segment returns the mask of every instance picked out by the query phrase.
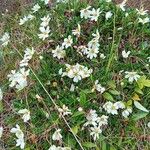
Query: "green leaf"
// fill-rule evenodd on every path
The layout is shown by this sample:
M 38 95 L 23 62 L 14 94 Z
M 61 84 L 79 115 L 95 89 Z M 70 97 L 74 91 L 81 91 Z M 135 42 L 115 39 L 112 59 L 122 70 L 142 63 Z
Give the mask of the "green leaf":
M 132 119 L 135 121 L 137 121 L 147 116 L 148 114 L 149 113 L 141 112 L 139 113 L 133 114 Z
M 79 111 L 75 112 L 72 116 L 72 117 L 76 117 L 80 115 L 83 115 L 85 113 L 83 111 L 79 112 L 81 111 Z
M 110 93 L 106 92 L 103 94 L 103 96 L 106 100 L 113 101 L 114 101 L 114 99 L 112 95 Z
M 143 86 L 150 87 L 150 80 L 146 79 L 146 76 L 141 76 L 139 80 L 138 79 L 137 83 L 140 89 L 141 89 L 145 87 Z
M 134 101 L 134 103 L 135 107 L 139 109 L 140 110 L 141 110 L 145 112 L 149 112 L 147 109 L 138 102 L 136 101 Z
M 72 128 L 73 133 L 76 135 L 78 132 L 79 126 L 76 126 Z
M 83 146 L 87 148 L 92 148 L 96 147 L 96 144 L 90 142 L 87 142 L 83 143 Z
M 85 106 L 86 102 L 86 94 L 84 92 L 80 92 L 80 102 L 81 106 Z
M 109 90 L 110 93 L 114 95 L 120 95 L 120 92 L 116 90 Z
M 1 100 L 0 103 L 0 113 L 3 112 L 3 104 Z
M 135 92 L 143 95 L 143 93 L 141 89 L 137 87 L 135 88 Z
M 111 80 L 112 81 L 108 81 L 108 83 L 107 83 L 110 88 L 115 89 L 116 87 L 115 81 Z

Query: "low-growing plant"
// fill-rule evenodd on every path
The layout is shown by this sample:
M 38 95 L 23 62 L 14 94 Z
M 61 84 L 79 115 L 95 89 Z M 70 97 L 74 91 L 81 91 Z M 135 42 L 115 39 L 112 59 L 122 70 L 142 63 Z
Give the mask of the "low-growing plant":
M 0 107 L 1 115 L 0 140 L 2 148 L 18 150 L 18 149 L 33 150 L 130 150 L 148 150 L 150 146 L 149 141 L 150 139 L 149 106 L 150 92 L 150 71 L 149 67 L 150 59 L 150 19 L 147 11 L 142 8 L 138 10 L 126 7 L 126 0 L 117 5 L 109 0 L 95 0 L 91 1 L 85 0 L 58 0 L 53 2 L 48 0 L 39 0 L 32 8 L 28 8 L 17 14 L 11 14 L 6 13 L 2 14 L 2 19 L 3 27 L 2 29 L 0 59 L 1 70 Z

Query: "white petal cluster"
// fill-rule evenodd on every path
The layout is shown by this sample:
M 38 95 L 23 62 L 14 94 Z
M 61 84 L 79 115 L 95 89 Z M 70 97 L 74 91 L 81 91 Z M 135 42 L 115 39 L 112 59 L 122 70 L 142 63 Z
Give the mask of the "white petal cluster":
M 18 114 L 22 114 L 23 115 L 22 118 L 24 121 L 25 122 L 29 121 L 30 119 L 30 111 L 27 109 L 22 109 L 18 111 Z
M 67 48 L 72 46 L 73 42 L 73 40 L 71 36 L 69 34 L 68 38 L 65 38 L 63 44 L 62 42 L 62 47 L 63 47 Z
M 0 102 L 3 98 L 3 93 L 0 87 Z
M 20 68 L 19 71 L 15 72 L 17 71 L 13 70 L 12 69 L 11 74 L 8 75 L 9 81 L 11 82 L 9 86 L 11 87 L 15 87 L 16 89 L 21 90 L 25 87 L 27 86 L 27 76 L 29 75 L 29 71 L 31 70 L 27 69 L 27 70 L 24 68 Z
M 47 16 L 43 16 L 45 17 L 41 18 L 42 22 L 40 25 L 40 28 L 39 29 L 41 33 L 39 34 L 38 35 L 40 39 L 44 40 L 49 37 L 50 29 L 48 25 L 49 25 L 50 18 L 49 15 Z
M 124 49 L 122 52 L 122 57 L 124 58 L 128 58 L 131 52 L 132 51 L 127 51 L 127 53 Z
M 144 10 L 143 8 L 139 9 L 136 9 L 137 13 L 142 16 L 147 15 L 148 10 Z
M 0 38 L 0 44 L 5 47 L 6 46 L 7 46 L 10 40 L 10 36 L 8 32 L 3 33 L 5 34 Z
M 127 78 L 130 83 L 133 83 L 134 79 L 136 82 L 140 77 L 141 76 L 136 73 L 138 72 L 130 72 L 126 71 L 125 73 L 125 75 L 126 73 L 125 78 Z
M 107 11 L 109 12 L 106 12 L 105 16 L 106 20 L 110 19 L 112 16 L 113 15 L 111 11 Z
M 49 0 L 40 0 L 43 1 L 45 4 L 46 6 L 49 2 Z
M 28 48 L 25 49 L 24 54 L 25 52 L 23 59 L 20 63 L 20 67 L 24 67 L 28 66 L 28 62 L 32 59 L 32 57 L 35 52 L 34 48 L 32 46 L 32 49 Z
M 58 110 L 60 114 L 61 117 L 61 115 L 64 116 L 71 115 L 72 114 L 71 111 L 67 106 L 63 105 L 61 109 L 60 107 Z
M 86 116 L 87 122 L 83 125 L 85 126 L 83 127 L 90 126 L 90 135 L 93 136 L 94 141 L 98 139 L 99 139 L 100 132 L 101 134 L 102 132 L 102 126 L 109 124 L 108 123 L 108 116 L 103 115 L 100 117 L 97 115 L 96 110 L 90 110 Z
M 67 76 L 72 79 L 73 79 L 74 82 L 79 82 L 81 80 L 90 76 L 92 72 L 92 69 L 89 69 L 86 67 L 77 63 L 76 65 L 72 65 L 66 64 L 66 72 L 64 72 L 63 71 L 62 76 Z
M 92 21 L 97 21 L 101 12 L 99 7 L 98 9 L 92 8 L 92 10 L 90 10 L 91 6 L 89 6 L 86 8 L 81 10 L 80 13 L 80 17 L 83 18 L 88 19 L 88 18 Z
M 124 0 L 122 3 L 118 4 L 118 7 L 123 11 L 125 11 L 125 8 L 127 0 Z
M 128 117 L 132 112 L 132 108 L 129 107 L 127 108 L 122 112 L 122 116 L 126 118 L 128 118 Z
M 35 4 L 37 5 L 34 5 L 32 9 L 33 13 L 37 12 L 41 7 L 40 8 L 39 4 Z
M 42 17 L 44 18 L 41 18 L 42 23 L 41 24 L 42 27 L 45 27 L 49 25 L 50 19 L 51 19 L 49 15 L 46 16 Z
M 78 37 L 80 36 L 81 32 L 81 27 L 79 23 L 78 26 L 75 30 L 72 30 L 72 34 Z
M 150 18 L 148 17 L 144 17 L 146 18 L 139 18 L 139 23 L 145 24 L 150 22 Z
M 59 59 L 63 59 L 66 55 L 66 53 L 62 46 L 60 46 L 58 45 L 55 50 L 52 50 L 53 57 L 55 57 Z
M 30 14 L 26 16 L 24 16 L 24 17 L 20 19 L 19 24 L 20 25 L 22 25 L 26 23 L 27 21 L 32 20 L 36 17 Z
M 117 115 L 118 113 L 118 109 L 124 109 L 125 107 L 124 103 L 120 101 L 119 101 L 115 103 L 113 103 L 109 101 L 110 102 L 106 102 L 103 106 L 103 107 L 107 113 L 114 115 Z
M 61 132 L 61 129 L 57 129 L 52 136 L 52 139 L 55 141 L 61 141 L 62 140 L 62 136 L 60 132 Z
M 53 145 L 47 150 L 71 150 L 71 148 L 67 147 L 59 147 L 61 146 L 55 147 L 57 146 Z
M 103 87 L 102 86 L 97 79 L 95 82 L 95 84 L 92 90 L 92 91 L 96 90 L 102 94 L 104 92 L 105 92 L 106 89 Z
M 95 31 L 97 32 L 92 34 L 93 38 L 91 41 L 90 40 L 87 46 L 79 46 L 78 48 L 78 52 L 83 54 L 84 55 L 88 56 L 86 57 L 92 59 L 97 57 L 97 56 L 99 52 L 99 48 L 100 44 L 99 43 L 100 35 L 98 31 L 98 30 Z
M 0 126 L 0 140 L 3 134 L 3 128 L 4 127 Z
M 16 123 L 16 128 L 12 128 L 10 132 L 13 133 L 15 133 L 16 137 L 17 137 L 16 142 L 16 146 L 20 146 L 21 149 L 24 149 L 25 145 L 24 136 L 24 134 L 20 128 L 21 127 L 17 124 Z

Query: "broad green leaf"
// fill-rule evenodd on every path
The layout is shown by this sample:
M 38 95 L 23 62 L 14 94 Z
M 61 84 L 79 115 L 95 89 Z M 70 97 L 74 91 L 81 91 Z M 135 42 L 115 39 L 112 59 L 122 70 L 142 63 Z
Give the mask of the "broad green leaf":
M 135 92 L 143 95 L 143 93 L 141 89 L 137 87 L 135 88 Z
M 76 126 L 72 128 L 73 133 L 76 135 L 78 132 L 79 126 Z
M 104 98 L 110 101 L 114 101 L 114 99 L 112 95 L 107 92 L 106 91 L 103 95 Z
M 96 144 L 95 144 L 91 142 L 86 142 L 82 144 L 84 145 L 83 146 L 87 148 L 92 148 L 96 147 Z
M 80 102 L 81 106 L 84 106 L 86 103 L 86 94 L 84 92 L 80 92 Z
M 150 87 L 150 80 L 146 79 L 146 76 L 144 76 L 140 77 L 140 78 L 137 82 L 138 85 L 141 90 L 144 86 L 149 87 Z
M 75 112 L 72 116 L 72 117 L 76 117 L 80 115 L 83 115 L 85 113 L 83 111 L 79 112 L 81 111 L 79 111 Z
M 108 81 L 108 83 L 107 83 L 110 88 L 115 89 L 116 87 L 115 81 L 111 80 L 112 81 Z
M 147 116 L 148 114 L 149 113 L 142 112 L 141 113 L 133 114 L 132 119 L 135 121 L 137 121 Z
M 149 112 L 147 109 L 138 102 L 136 101 L 134 101 L 134 103 L 135 107 L 139 109 L 140 110 L 141 110 L 145 112 Z
M 116 90 L 109 90 L 110 93 L 114 95 L 120 95 L 120 92 Z

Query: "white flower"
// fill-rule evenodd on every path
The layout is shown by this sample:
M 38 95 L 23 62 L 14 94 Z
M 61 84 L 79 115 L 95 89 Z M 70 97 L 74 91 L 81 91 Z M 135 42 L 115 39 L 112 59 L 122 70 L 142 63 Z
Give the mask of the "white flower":
M 55 141 L 61 141 L 62 140 L 62 136 L 60 132 L 61 132 L 61 129 L 57 129 L 52 136 L 52 139 Z
M 149 63 L 150 61 L 150 57 L 147 57 L 148 61 Z
M 22 61 L 20 63 L 20 67 L 23 67 L 28 66 L 28 63 L 32 57 L 35 51 L 33 47 L 32 49 L 27 48 L 26 47 L 24 57 Z
M 45 4 L 46 6 L 49 2 L 49 0 L 40 0 L 43 1 Z
M 39 4 L 35 4 L 37 5 L 34 5 L 32 9 L 33 13 L 37 12 L 41 7 L 40 8 Z
M 117 112 L 118 106 L 115 105 L 111 102 L 106 102 L 103 106 L 103 108 L 106 110 L 104 111 L 108 111 L 106 112 L 113 115 L 117 114 L 116 115 L 119 113 Z
M 82 106 L 81 108 L 80 106 L 78 109 L 79 112 L 82 112 L 83 110 Z
M 107 57 L 105 55 L 101 53 L 100 56 L 100 58 L 105 59 Z
M 71 111 L 67 106 L 63 105 L 61 109 L 60 107 L 58 110 L 60 114 L 64 116 L 71 115 L 72 114 Z
M 10 132 L 12 133 L 16 133 L 15 134 L 18 139 L 24 138 L 24 134 L 20 128 L 21 127 L 17 124 L 16 123 L 16 128 L 12 128 Z
M 125 107 L 124 103 L 121 101 L 119 101 L 113 104 L 118 108 L 116 109 L 124 109 Z
M 1 39 L 0 37 L 0 43 L 3 43 L 1 45 L 5 47 L 6 45 L 7 47 L 9 40 L 10 42 L 10 36 L 8 32 L 7 33 L 6 31 L 2 37 Z
M 132 109 L 130 108 L 125 109 L 122 113 L 122 116 L 126 118 L 129 118 L 127 117 L 131 114 L 129 113 L 132 113 Z
M 103 115 L 100 117 L 98 117 L 97 122 L 99 127 L 101 127 L 103 125 L 107 125 L 108 123 L 108 116 Z
M 86 78 L 90 76 L 92 72 L 92 69 L 88 69 L 88 68 L 81 65 L 77 63 L 76 65 L 72 65 L 66 64 L 66 72 L 64 72 L 63 71 L 62 76 L 67 76 L 72 79 L 73 79 L 74 82 L 77 82 L 81 80 L 82 79 Z
M 93 110 L 91 109 L 86 116 L 87 122 L 83 125 L 86 126 L 91 125 L 95 126 L 98 124 L 96 122 L 98 118 L 98 116 L 96 112 L 96 110 Z
M 92 91 L 96 90 L 95 89 L 102 94 L 105 90 L 105 88 L 100 85 L 102 84 L 97 83 L 100 81 L 96 80 L 95 83 L 94 87 L 93 87 Z
M 99 16 L 101 12 L 100 13 L 100 8 L 97 9 L 97 10 L 93 8 L 90 12 L 90 19 L 93 21 L 97 21 Z
M 123 11 L 125 11 L 126 1 L 128 0 L 125 0 L 117 6 Z
M 106 20 L 107 20 L 113 16 L 111 15 L 113 15 L 111 11 L 108 12 L 107 11 L 105 16 Z
M 71 46 L 73 43 L 72 37 L 69 35 L 68 38 L 65 38 L 63 43 L 62 46 L 66 48 L 71 47 Z
M 111 2 L 113 0 L 106 0 L 106 2 Z
M 59 59 L 64 58 L 66 54 L 65 50 L 63 50 L 63 47 L 61 47 L 58 45 L 55 50 L 53 50 L 52 49 L 53 57 L 57 57 Z
M 50 30 L 48 25 L 47 27 L 40 27 L 39 29 L 41 32 L 41 34 L 38 34 L 39 38 L 43 40 L 44 40 L 48 37 L 49 37 Z
M 3 98 L 3 93 L 0 87 L 0 102 Z
M 22 90 L 23 88 L 27 86 L 27 77 L 29 74 L 29 70 L 30 72 L 29 68 L 26 72 L 25 68 L 22 68 L 17 72 L 13 70 L 12 69 L 11 74 L 8 75 L 9 81 L 11 81 L 10 85 L 8 86 L 13 87 L 15 86 L 18 90 Z
M 31 20 L 35 18 L 36 17 L 30 14 L 26 17 L 30 20 Z
M 91 130 L 91 131 L 90 135 L 93 136 L 94 141 L 95 141 L 100 138 L 99 137 L 100 133 L 102 133 L 102 129 L 101 131 L 100 127 L 98 127 L 95 126 L 90 128 Z
M 136 73 L 138 72 L 130 72 L 126 71 L 125 73 L 125 75 L 126 73 L 125 78 L 127 78 L 130 83 L 133 83 L 134 79 L 136 82 L 140 77 L 141 76 Z
M 145 24 L 146 23 L 150 22 L 150 21 L 149 17 L 144 18 L 142 19 L 143 18 L 139 18 L 139 23 Z
M 91 47 L 93 48 L 89 48 L 87 54 L 87 58 L 88 58 L 92 59 L 97 57 L 97 55 L 99 52 L 99 48 L 95 47 Z
M 80 13 L 80 17 L 83 18 L 88 19 L 90 16 L 90 10 L 88 10 L 92 7 L 90 6 L 89 6 L 86 8 L 81 10 Z
M 84 55 L 88 53 L 88 48 L 85 46 L 81 46 L 77 48 L 81 49 L 81 51 Z
M 23 25 L 24 23 L 28 21 L 28 17 L 26 16 L 24 16 L 21 20 L 20 18 L 19 25 Z
M 150 122 L 148 122 L 147 126 L 150 128 Z
M 58 150 L 58 148 L 54 145 L 53 145 L 47 150 Z
M 75 89 L 75 88 L 74 84 L 71 84 L 70 90 L 72 93 Z
M 26 121 L 30 120 L 30 111 L 27 109 L 22 109 L 18 111 L 19 114 L 23 114 L 22 119 L 25 121 L 23 122 L 28 122 Z
M 49 15 L 46 15 L 48 16 L 43 16 L 45 17 L 41 18 L 42 21 L 41 26 L 45 27 L 48 26 L 50 19 L 51 19 Z
M 122 50 L 122 57 L 124 58 L 128 58 L 131 52 L 132 51 L 127 51 L 126 53 L 125 49 L 123 52 Z
M 0 127 L 0 139 L 2 137 L 3 131 L 3 127 L 1 125 Z
M 147 15 L 148 10 L 144 10 L 143 8 L 139 9 L 141 10 L 137 9 L 136 10 L 138 14 L 143 16 L 146 15 Z
M 77 36 L 78 37 L 79 37 L 81 32 L 81 27 L 79 23 L 77 29 L 73 30 L 72 29 L 72 34 Z
M 20 146 L 21 149 L 24 149 L 25 145 L 24 139 L 22 138 L 20 138 L 16 140 L 16 146 Z

